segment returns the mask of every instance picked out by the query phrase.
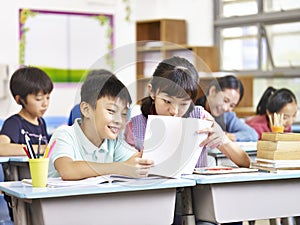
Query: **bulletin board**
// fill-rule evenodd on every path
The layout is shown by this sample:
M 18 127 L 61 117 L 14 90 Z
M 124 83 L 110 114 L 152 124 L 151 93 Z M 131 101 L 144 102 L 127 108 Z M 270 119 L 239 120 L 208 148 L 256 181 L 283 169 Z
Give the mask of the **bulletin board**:
M 113 15 L 105 14 L 97 14 L 79 13 L 55 11 L 46 11 L 30 9 L 19 9 L 19 61 L 20 65 L 26 65 L 35 66 L 45 70 L 51 78 L 53 82 L 76 82 L 81 81 L 83 76 L 91 65 L 101 57 L 105 56 L 108 65 L 113 69 L 113 62 L 108 53 L 112 50 L 114 45 L 113 20 Z

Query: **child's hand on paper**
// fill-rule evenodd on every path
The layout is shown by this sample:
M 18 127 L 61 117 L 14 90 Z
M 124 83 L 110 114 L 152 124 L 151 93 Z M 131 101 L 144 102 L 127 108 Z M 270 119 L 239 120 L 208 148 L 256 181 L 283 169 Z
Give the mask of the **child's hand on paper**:
M 211 148 L 215 148 L 220 145 L 224 144 L 224 141 L 229 139 L 227 138 L 223 138 L 226 137 L 226 136 L 224 132 L 217 122 L 213 120 L 212 122 L 213 122 L 211 127 L 208 127 L 204 129 L 197 131 L 197 133 L 208 133 L 208 137 L 200 144 L 200 147 L 202 147 L 206 146 Z
M 142 151 L 138 152 L 137 152 L 131 157 L 126 161 L 124 162 L 123 163 L 124 168 L 122 168 L 122 173 L 125 175 L 133 177 L 147 177 L 148 175 L 149 170 L 154 164 L 153 160 L 146 159 L 142 158 Z

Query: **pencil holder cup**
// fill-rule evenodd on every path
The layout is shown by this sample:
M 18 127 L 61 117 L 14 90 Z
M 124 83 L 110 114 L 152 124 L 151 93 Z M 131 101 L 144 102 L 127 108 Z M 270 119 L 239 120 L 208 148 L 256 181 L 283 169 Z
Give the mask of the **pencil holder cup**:
M 46 187 L 47 183 L 48 174 L 49 158 L 37 158 L 33 159 L 29 159 L 30 175 L 31 173 L 32 185 L 34 187 Z
M 271 131 L 277 133 L 283 133 L 284 131 L 284 126 L 271 126 Z

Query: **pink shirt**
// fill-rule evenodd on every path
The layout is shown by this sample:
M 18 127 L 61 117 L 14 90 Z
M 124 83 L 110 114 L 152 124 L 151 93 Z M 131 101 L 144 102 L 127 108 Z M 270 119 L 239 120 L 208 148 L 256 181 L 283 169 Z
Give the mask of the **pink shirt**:
M 256 115 L 251 117 L 250 117 L 246 120 L 246 124 L 247 124 L 256 130 L 257 134 L 258 132 L 259 139 L 261 139 L 261 136 L 263 132 L 271 132 L 271 128 L 269 126 L 269 122 L 266 115 Z M 287 128 L 285 128 L 285 132 L 291 132 L 291 126 Z

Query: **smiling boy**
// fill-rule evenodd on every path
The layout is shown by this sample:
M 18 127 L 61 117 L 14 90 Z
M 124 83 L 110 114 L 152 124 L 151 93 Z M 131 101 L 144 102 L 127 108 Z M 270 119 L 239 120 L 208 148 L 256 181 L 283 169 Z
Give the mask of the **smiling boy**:
M 81 90 L 81 101 L 80 105 L 81 119 L 76 119 L 74 124 L 70 126 L 65 125 L 56 130 L 51 139 L 50 144 L 56 139 L 56 144 L 50 157 L 49 173 L 49 177 L 61 177 L 65 180 L 77 180 L 100 175 L 111 174 L 117 174 L 135 177 L 143 177 L 148 175 L 148 170 L 153 164 L 152 160 L 141 159 L 141 152 L 138 152 L 119 137 L 120 133 L 124 129 L 126 122 L 128 110 L 131 103 L 131 98 L 127 89 L 121 81 L 114 75 L 101 73 L 101 75 L 88 78 L 83 84 Z

